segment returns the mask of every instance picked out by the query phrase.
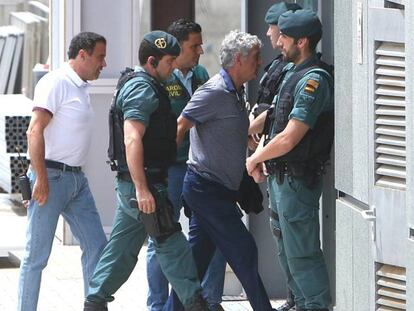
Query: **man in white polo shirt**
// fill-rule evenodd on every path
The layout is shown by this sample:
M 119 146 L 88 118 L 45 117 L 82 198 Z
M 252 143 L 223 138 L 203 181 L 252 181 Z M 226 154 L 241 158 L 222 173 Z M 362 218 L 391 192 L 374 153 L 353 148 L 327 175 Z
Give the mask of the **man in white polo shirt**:
M 31 165 L 28 172 L 32 188 L 32 198 L 28 206 L 28 218 L 26 250 L 21 265 L 18 295 L 18 311 L 36 310 L 40 287 L 42 270 L 46 267 L 50 253 L 59 215 L 63 216 L 70 226 L 72 232 L 79 242 L 82 250 L 82 264 L 85 294 L 86 294 L 88 281 L 106 243 L 106 239 L 93 197 L 89 188 L 87 179 L 81 169 L 84 164 L 91 141 L 93 113 L 89 98 L 87 81 L 97 79 L 101 71 L 106 65 L 106 39 L 100 35 L 89 32 L 81 32 L 71 40 L 68 52 L 69 61 L 60 68 L 49 73 L 40 80 L 35 89 L 33 112 L 27 133 Z

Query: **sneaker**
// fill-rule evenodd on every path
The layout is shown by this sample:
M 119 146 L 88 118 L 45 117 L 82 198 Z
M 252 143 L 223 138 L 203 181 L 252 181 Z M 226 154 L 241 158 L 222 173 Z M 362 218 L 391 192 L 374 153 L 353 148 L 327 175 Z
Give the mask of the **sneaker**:
M 86 300 L 84 303 L 84 307 L 83 311 L 108 311 L 107 304 L 108 303 L 99 303 Z
M 277 308 L 276 311 L 291 311 L 295 310 L 294 307 L 295 307 L 295 303 L 291 301 L 286 301 L 283 305 Z

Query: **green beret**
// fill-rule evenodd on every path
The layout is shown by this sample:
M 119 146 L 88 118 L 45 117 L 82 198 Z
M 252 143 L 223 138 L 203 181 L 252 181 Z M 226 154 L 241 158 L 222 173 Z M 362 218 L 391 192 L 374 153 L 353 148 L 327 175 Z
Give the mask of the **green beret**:
M 322 26 L 320 21 L 316 13 L 310 10 L 298 10 L 294 12 L 290 11 L 286 12 L 281 15 L 279 19 L 278 25 L 279 31 L 285 35 L 290 37 L 297 38 L 308 37 L 322 32 Z
M 265 22 L 268 24 L 272 24 L 277 25 L 278 23 L 279 17 L 284 13 L 290 10 L 295 11 L 301 9 L 301 8 L 298 4 L 294 3 L 289 3 L 281 2 L 273 5 L 269 8 L 265 16 Z
M 167 55 L 178 56 L 181 50 L 180 46 L 176 38 L 170 34 L 160 30 L 156 30 L 150 32 L 145 35 L 143 39 L 147 42 L 154 48 Z

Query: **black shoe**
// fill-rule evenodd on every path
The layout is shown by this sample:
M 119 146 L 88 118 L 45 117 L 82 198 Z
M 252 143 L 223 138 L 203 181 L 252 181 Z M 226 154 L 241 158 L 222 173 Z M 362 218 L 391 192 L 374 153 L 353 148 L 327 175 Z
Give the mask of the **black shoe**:
M 216 311 L 225 311 L 223 307 L 222 307 L 220 303 L 217 307 Z
M 295 303 L 289 300 L 287 300 L 284 304 L 276 309 L 276 311 L 286 311 L 293 310 L 291 311 L 295 310 L 293 309 L 295 305 Z
M 200 295 L 197 295 L 196 299 L 190 304 L 184 307 L 185 311 L 209 311 L 208 305 L 204 298 Z
M 99 303 L 86 300 L 84 303 L 84 307 L 83 311 L 108 311 L 107 304 L 108 303 Z

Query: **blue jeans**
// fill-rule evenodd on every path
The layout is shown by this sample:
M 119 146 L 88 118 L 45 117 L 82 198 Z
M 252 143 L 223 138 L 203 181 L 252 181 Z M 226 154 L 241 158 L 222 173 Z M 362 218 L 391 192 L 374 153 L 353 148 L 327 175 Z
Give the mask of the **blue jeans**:
M 238 278 L 246 292 L 250 303 L 254 311 L 268 311 L 272 310 L 268 297 L 258 271 L 258 253 L 255 241 L 241 220 L 241 213 L 236 204 L 236 191 L 232 191 L 217 183 L 208 180 L 188 169 L 184 180 L 183 193 L 184 204 L 187 204 L 192 211 L 192 216 L 190 223 L 189 238 L 200 279 L 203 278 L 217 247 L 222 253 Z M 183 310 L 178 301 L 177 297 L 173 291 L 168 300 L 166 310 Z
M 225 274 L 226 264 L 226 260 L 220 250 L 217 248 L 211 260 L 206 273 L 201 284 L 202 288 L 202 294 L 208 304 L 210 311 L 217 311 L 219 305 L 222 301 L 222 297 L 224 288 Z
M 147 302 L 148 310 L 153 311 L 162 311 L 168 298 L 168 282 L 162 271 L 155 254 L 154 242 L 149 238 L 148 242 L 147 259 L 147 276 L 149 289 L 148 293 Z M 217 251 L 210 265 L 207 273 L 202 283 L 203 295 L 209 305 L 211 310 L 215 310 L 222 299 L 226 263 L 224 258 L 221 253 Z M 171 166 L 168 172 L 168 196 L 173 205 L 175 220 L 179 220 L 182 203 L 181 199 L 182 187 L 187 167 L 186 163 L 180 163 Z
M 106 243 L 106 239 L 93 197 L 90 191 L 87 180 L 83 172 L 71 172 L 54 169 L 47 169 L 49 189 L 49 194 L 46 204 L 41 207 L 34 200 L 30 201 L 28 212 L 28 221 L 25 253 L 21 264 L 18 294 L 18 311 L 36 310 L 39 294 L 42 270 L 46 267 L 51 250 L 59 215 L 62 215 L 69 225 L 75 238 L 79 241 L 82 252 L 81 258 L 84 284 L 84 291 L 86 296 L 88 282 L 94 270 L 101 253 Z M 33 186 L 36 177 L 34 172 L 30 168 L 28 175 Z

